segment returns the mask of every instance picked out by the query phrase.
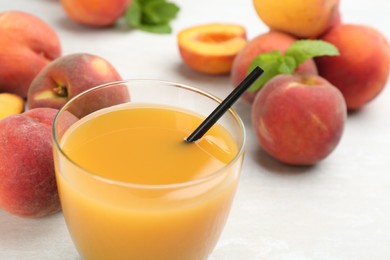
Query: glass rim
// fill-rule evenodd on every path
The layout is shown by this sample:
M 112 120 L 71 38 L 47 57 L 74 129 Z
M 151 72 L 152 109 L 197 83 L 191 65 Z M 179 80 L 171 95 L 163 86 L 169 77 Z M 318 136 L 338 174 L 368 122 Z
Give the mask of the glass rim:
M 52 127 L 52 138 L 55 148 L 60 154 L 63 157 L 70 163 L 80 169 L 83 174 L 91 178 L 110 185 L 115 185 L 123 187 L 141 189 L 155 189 L 153 190 L 162 189 L 169 189 L 187 187 L 196 185 L 217 177 L 221 175 L 241 158 L 244 152 L 246 140 L 246 135 L 245 126 L 241 118 L 235 110 L 231 106 L 227 111 L 233 118 L 239 129 L 239 135 L 238 150 L 234 157 L 226 164 L 221 168 L 203 177 L 183 182 L 163 184 L 144 184 L 115 180 L 100 176 L 93 172 L 88 170 L 73 160 L 65 153 L 61 147 L 57 133 L 56 126 L 60 116 L 76 100 L 85 95 L 98 89 L 110 86 L 127 84 L 131 82 L 140 82 L 147 81 L 165 85 L 170 87 L 179 88 L 199 94 L 219 104 L 222 102 L 222 99 L 204 90 L 184 84 L 170 81 L 155 79 L 125 79 L 125 80 L 110 82 L 93 87 L 75 96 L 66 102 L 58 111 L 54 119 Z

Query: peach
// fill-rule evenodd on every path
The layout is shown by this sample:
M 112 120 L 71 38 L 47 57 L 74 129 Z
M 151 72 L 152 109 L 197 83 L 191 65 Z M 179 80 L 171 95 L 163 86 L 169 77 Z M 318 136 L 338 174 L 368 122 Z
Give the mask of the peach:
M 127 8 L 131 4 L 132 0 L 109 0 L 111 1 L 103 0 L 61 0 L 62 7 L 69 18 L 74 21 L 81 24 L 89 26 L 98 27 L 103 27 L 112 25 L 123 15 Z
M 19 96 L 15 94 L 7 93 L 0 93 L 0 119 L 4 118 L 10 115 L 22 113 L 24 110 L 24 99 Z
M 112 64 L 105 59 L 95 55 L 84 53 L 76 53 L 63 56 L 55 60 L 46 66 L 36 77 L 31 84 L 29 90 L 27 99 L 29 108 L 48 107 L 59 109 L 70 99 L 79 94 L 93 87 L 107 83 L 123 80 Z M 85 107 L 81 108 L 77 113 L 85 113 L 80 110 L 93 110 L 97 107 L 114 102 L 129 98 L 126 88 L 121 92 L 111 92 L 107 91 L 104 95 L 95 95 L 94 98 L 87 101 Z
M 180 31 L 177 38 L 179 51 L 184 63 L 194 70 L 202 73 L 211 74 L 228 74 L 231 70 L 233 60 L 239 51 L 244 47 L 247 42 L 245 28 L 239 25 L 233 24 L 228 24 L 214 23 L 195 26 Z
M 271 51 L 278 50 L 284 53 L 287 48 L 294 42 L 297 40 L 297 39 L 285 33 L 273 31 L 271 31 L 259 35 L 248 42 L 237 55 L 233 61 L 231 72 L 231 82 L 235 88 L 246 76 L 250 65 L 254 58 L 260 55 Z M 306 73 L 317 74 L 317 69 L 314 60 L 310 59 L 297 67 L 296 71 L 299 72 Z M 242 96 L 243 99 L 249 103 L 252 103 L 257 92 L 257 91 L 252 92 L 246 91 Z
M 12 115 L 0 120 L 0 207 L 12 214 L 23 217 L 40 217 L 55 213 L 60 210 L 60 205 L 55 178 L 53 157 L 52 152 L 52 140 L 51 133 L 53 121 L 57 113 L 57 109 L 47 108 L 39 108 L 30 110 L 18 115 Z
M 383 89 L 388 81 L 390 65 L 390 49 L 389 44 L 384 35 L 372 27 L 353 24 L 342 24 L 334 27 L 321 38 L 333 44 L 339 49 L 340 55 L 332 57 L 319 57 L 315 59 L 320 75 L 325 78 L 341 90 L 346 101 L 349 110 L 355 110 L 362 107 L 377 96 Z
M 16 94 L 24 98 L 27 94 L 30 83 L 40 70 L 50 62 L 61 55 L 61 47 L 59 38 L 53 28 L 39 18 L 31 14 L 19 11 L 7 11 L 0 13 L 0 69 L 0 92 L 7 92 Z
M 313 0 L 309 1 L 305 0 L 286 0 L 282 1 L 268 0 L 253 0 L 254 7 L 261 20 L 271 29 L 285 32 L 300 38 L 316 38 L 324 33 L 332 26 L 340 21 L 339 0 Z
M 262 148 L 269 154 L 283 163 L 295 165 L 312 165 L 326 158 L 336 147 L 341 139 L 347 115 L 347 110 L 344 98 L 339 90 L 329 82 L 318 75 L 300 74 L 280 74 L 269 80 L 257 94 L 252 107 L 252 123 L 255 130 L 256 136 Z

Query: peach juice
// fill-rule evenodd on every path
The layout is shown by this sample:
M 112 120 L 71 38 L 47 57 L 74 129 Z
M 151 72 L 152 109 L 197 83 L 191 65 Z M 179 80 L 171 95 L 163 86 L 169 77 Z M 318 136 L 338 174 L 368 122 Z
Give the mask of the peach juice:
M 61 135 L 55 146 L 55 159 L 59 192 L 65 219 L 72 238 L 80 254 L 83 259 L 207 259 L 217 242 L 227 218 L 237 185 L 243 156 L 242 146 L 244 134 L 237 138 L 226 128 L 220 124 L 216 124 L 200 139 L 193 143 L 188 143 L 183 140 L 204 120 L 204 116 L 186 109 L 171 105 L 135 102 L 136 96 L 130 87 L 131 102 L 102 109 L 85 116 L 76 122 Z M 60 123 L 61 111 L 56 123 Z M 179 91 L 193 91 L 183 89 Z

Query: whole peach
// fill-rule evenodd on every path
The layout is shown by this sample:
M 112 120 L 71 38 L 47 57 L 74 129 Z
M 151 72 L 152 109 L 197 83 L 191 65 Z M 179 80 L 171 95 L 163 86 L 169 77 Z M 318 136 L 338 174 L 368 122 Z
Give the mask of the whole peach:
M 29 90 L 27 99 L 29 108 L 48 107 L 59 109 L 70 99 L 79 94 L 93 87 L 107 83 L 123 80 L 112 64 L 105 59 L 95 55 L 84 53 L 76 53 L 63 56 L 55 60 L 46 66 L 36 77 L 31 84 Z M 125 88 L 120 92 L 107 91 L 100 95 L 95 95 L 93 99 L 87 100 L 84 108 L 79 108 L 81 114 L 82 110 L 94 110 L 96 106 L 99 106 L 120 100 L 129 98 Z
M 342 24 L 334 27 L 321 38 L 333 44 L 339 49 L 340 56 L 326 56 L 315 58 L 320 75 L 325 78 L 338 88 L 343 94 L 347 104 L 348 109 L 353 110 L 360 108 L 373 99 L 380 93 L 385 86 L 388 80 L 390 67 L 390 47 L 388 42 L 384 36 L 377 30 L 369 26 L 352 24 Z
M 268 0 L 253 0 L 254 7 L 261 20 L 271 29 L 285 32 L 300 38 L 316 38 L 324 33 L 332 26 L 340 21 L 339 0 L 313 0 L 309 1 L 305 0 L 286 0 L 282 1 Z
M 340 91 L 323 78 L 317 75 L 301 74 L 280 74 L 268 81 L 258 93 L 252 106 L 252 123 L 258 140 L 262 148 L 272 156 L 283 163 L 295 165 L 311 165 L 316 163 L 328 156 L 335 148 L 341 139 L 346 119 L 347 113 L 346 105 L 343 97 Z
M 57 112 L 57 109 L 47 108 L 37 108 L 25 112 L 21 114 L 8 116 L 0 121 L 0 207 L 9 212 L 15 215 L 23 217 L 40 217 L 54 213 L 60 210 L 60 206 L 55 177 L 52 150 L 52 137 L 51 133 L 53 120 Z
M 241 50 L 237 55 L 233 61 L 231 73 L 231 81 L 234 87 L 238 86 L 239 83 L 246 77 L 249 66 L 253 60 L 255 58 L 259 55 L 272 51 L 276 50 L 281 51 L 283 54 L 291 44 L 297 40 L 297 39 L 285 33 L 273 31 L 261 34 L 249 41 Z M 313 59 L 309 59 L 299 66 L 297 67 L 296 71 L 299 72 L 306 73 L 317 74 L 317 69 Z M 252 103 L 256 94 L 256 91 L 252 92 L 246 91 L 242 96 L 243 99 L 249 103 Z
M 69 18 L 81 24 L 90 26 L 99 27 L 109 26 L 115 23 L 124 13 L 127 7 L 131 4 L 131 0 L 68 0 L 61 0 L 62 6 Z
M 39 18 L 31 14 L 19 11 L 7 11 L 0 13 L 0 77 L 0 92 L 7 92 L 16 94 L 22 97 L 26 97 L 29 86 L 33 79 L 44 66 L 61 55 L 61 47 L 59 38 L 53 28 Z

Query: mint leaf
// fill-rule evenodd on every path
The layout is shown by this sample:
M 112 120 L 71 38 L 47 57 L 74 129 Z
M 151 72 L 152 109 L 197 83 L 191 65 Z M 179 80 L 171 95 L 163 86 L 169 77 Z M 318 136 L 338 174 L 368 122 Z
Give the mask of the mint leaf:
M 134 0 L 131 4 L 126 11 L 124 16 L 129 25 L 136 27 L 140 25 L 141 23 L 141 16 L 142 14 L 141 7 L 138 1 L 136 0 Z
M 248 92 L 254 92 L 258 90 L 268 81 L 276 75 L 284 73 L 291 74 L 294 70 L 296 66 L 295 61 L 293 58 L 285 56 L 279 51 L 272 51 L 258 56 L 253 60 L 249 66 L 248 72 L 250 72 L 257 66 L 261 67 L 264 71 L 263 76 L 256 80 L 248 90 Z
M 169 23 L 176 17 L 180 9 L 177 5 L 166 0 L 133 0 L 132 4 L 129 7 L 125 14 L 125 18 L 129 25 L 137 29 L 153 33 L 159 33 L 164 34 L 171 33 L 172 29 Z
M 172 3 L 170 3 L 163 1 L 154 0 L 146 5 L 145 5 L 143 10 L 145 18 L 149 20 L 148 24 L 159 24 L 170 23 L 168 22 L 175 18 L 179 10 L 179 7 Z
M 160 2 L 164 2 L 166 0 L 138 0 L 139 3 L 143 6 L 144 6 L 153 2 L 157 2 L 156 1 Z
M 297 40 L 287 49 L 285 55 L 292 57 L 296 60 L 297 66 L 301 65 L 305 61 L 312 58 L 320 56 L 332 56 L 339 55 L 338 49 L 332 44 L 321 40 Z
M 284 73 L 285 74 L 289 74 L 293 73 L 296 67 L 297 67 L 296 62 L 292 57 L 286 56 L 281 56 L 283 57 L 279 58 L 279 66 L 277 69 L 277 70 L 279 73 L 280 74 Z
M 286 51 L 284 55 L 279 51 L 273 51 L 261 54 L 253 59 L 247 70 L 247 75 L 257 66 L 261 67 L 264 71 L 263 75 L 247 90 L 250 92 L 254 92 L 258 90 L 273 77 L 279 74 L 293 74 L 297 67 L 307 60 L 315 57 L 324 56 L 334 56 L 339 55 L 338 49 L 331 43 L 321 40 L 314 40 L 304 39 L 295 41 Z
M 143 24 L 136 27 L 139 29 L 147 32 L 161 34 L 166 34 L 171 33 L 172 30 L 169 24 L 151 25 Z

